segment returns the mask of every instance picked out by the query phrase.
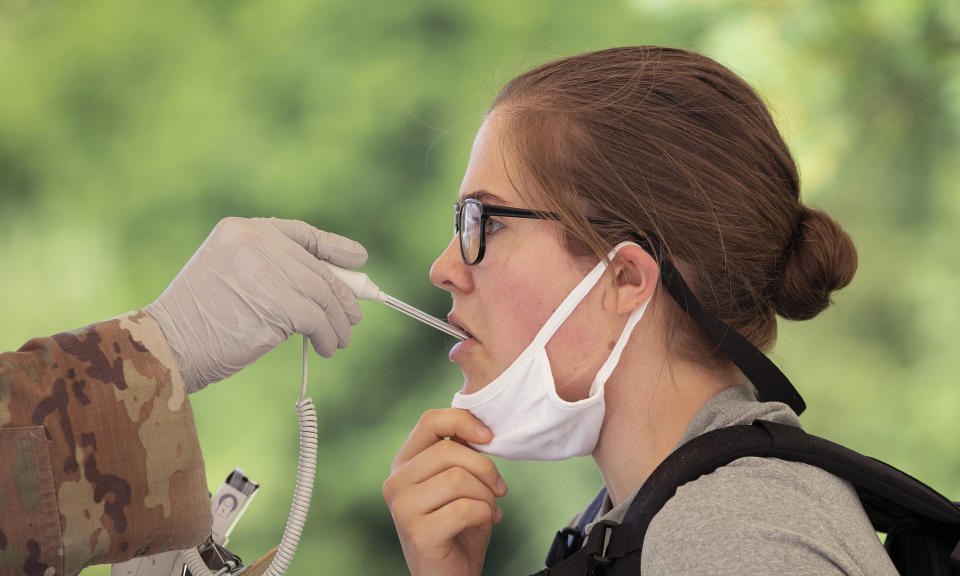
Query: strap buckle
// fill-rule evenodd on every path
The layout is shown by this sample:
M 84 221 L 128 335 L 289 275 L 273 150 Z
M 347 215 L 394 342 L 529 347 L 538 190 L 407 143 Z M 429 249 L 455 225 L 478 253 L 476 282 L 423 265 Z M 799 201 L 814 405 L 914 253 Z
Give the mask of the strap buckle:
M 592 548 L 597 551 L 587 557 L 588 574 L 599 576 L 603 574 L 606 568 L 616 560 L 624 555 L 624 548 L 626 541 L 626 535 L 630 528 L 609 520 L 602 520 L 593 525 L 588 542 L 594 542 Z
M 548 553 L 546 561 L 546 565 L 550 567 L 566 559 L 571 556 L 581 548 L 583 544 L 583 534 L 577 529 L 566 527 L 556 533 L 555 537 Z

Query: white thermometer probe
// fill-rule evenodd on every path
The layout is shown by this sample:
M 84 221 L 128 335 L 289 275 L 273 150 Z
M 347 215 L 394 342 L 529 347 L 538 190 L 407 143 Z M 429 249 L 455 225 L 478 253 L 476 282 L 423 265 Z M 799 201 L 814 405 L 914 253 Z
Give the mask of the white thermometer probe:
M 323 262 L 339 279 L 347 285 L 358 299 L 381 302 L 457 339 L 462 340 L 470 338 L 468 334 L 449 324 L 399 300 L 387 294 L 377 287 L 366 274 L 338 267 L 327 262 Z

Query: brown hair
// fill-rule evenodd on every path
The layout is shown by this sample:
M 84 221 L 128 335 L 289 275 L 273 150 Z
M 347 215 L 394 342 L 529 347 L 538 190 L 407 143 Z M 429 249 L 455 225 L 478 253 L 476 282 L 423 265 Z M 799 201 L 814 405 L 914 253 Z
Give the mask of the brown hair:
M 764 103 L 746 83 L 720 64 L 702 55 L 677 49 L 646 46 L 617 48 L 578 55 L 551 62 L 516 77 L 502 89 L 492 106 L 504 120 L 505 146 L 535 184 L 543 210 L 560 213 L 564 245 L 574 255 L 605 258 L 610 246 L 639 234 L 655 237 L 664 252 L 675 264 L 704 307 L 764 351 L 776 341 L 776 314 L 791 320 L 811 319 L 830 304 L 830 293 L 850 283 L 858 260 L 851 240 L 838 224 L 822 211 L 800 204 L 798 170 Z M 670 314 L 671 335 L 680 339 L 680 352 L 689 357 L 719 359 L 714 344 L 675 304 Z M 617 225 L 600 227 L 586 222 L 588 217 L 613 219 Z

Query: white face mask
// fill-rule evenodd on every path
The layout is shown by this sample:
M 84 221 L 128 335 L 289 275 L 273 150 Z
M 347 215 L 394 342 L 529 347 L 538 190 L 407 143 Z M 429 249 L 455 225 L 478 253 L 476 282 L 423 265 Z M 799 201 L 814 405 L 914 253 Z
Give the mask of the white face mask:
M 601 278 L 607 266 L 601 261 L 568 295 L 549 318 L 528 347 L 496 378 L 482 389 L 472 394 L 456 393 L 451 406 L 469 410 L 492 430 L 494 438 L 488 445 L 471 444 L 477 451 L 511 460 L 559 460 L 591 454 L 598 440 L 605 410 L 604 395 L 605 383 L 615 368 L 632 331 L 643 315 L 649 299 L 632 312 L 610 355 L 596 374 L 587 398 L 573 402 L 565 401 L 558 396 L 545 346 L 558 329 Z M 622 242 L 608 254 L 611 260 L 621 247 L 636 243 Z

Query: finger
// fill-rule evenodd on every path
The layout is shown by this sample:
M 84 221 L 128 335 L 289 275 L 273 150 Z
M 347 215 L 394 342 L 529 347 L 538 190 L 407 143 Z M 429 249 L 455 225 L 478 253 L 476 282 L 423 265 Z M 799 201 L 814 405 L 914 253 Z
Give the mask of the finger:
M 298 222 L 296 221 L 280 221 L 272 219 L 268 221 L 272 227 L 267 229 L 268 234 L 282 253 L 300 264 L 305 270 L 309 271 L 310 275 L 304 275 L 298 270 L 290 272 L 296 275 L 297 286 L 306 295 L 325 308 L 330 304 L 329 299 L 332 294 L 340 302 L 340 306 L 347 318 L 350 325 L 356 324 L 363 316 L 355 295 L 351 289 L 332 272 L 331 268 L 323 263 L 305 250 L 301 245 L 284 234 L 279 229 L 277 234 L 268 233 L 276 228 L 273 224 L 277 222 Z M 281 258 L 278 254 L 277 259 Z
M 462 469 L 481 481 L 497 497 L 506 495 L 507 487 L 496 466 L 491 459 L 471 448 L 450 440 L 445 440 L 435 444 L 418 454 L 397 472 L 400 481 L 413 484 L 425 482 L 430 478 L 444 474 L 451 470 Z
M 344 311 L 336 299 L 328 295 L 324 304 L 319 303 L 303 295 L 295 286 L 288 285 L 279 291 L 279 304 L 282 308 L 282 315 L 289 319 L 293 332 L 307 335 L 317 354 L 326 357 L 332 356 L 338 348 L 344 348 L 349 344 L 351 336 L 351 324 Z
M 497 495 L 482 481 L 466 469 L 459 467 L 452 467 L 435 476 L 430 477 L 417 486 L 416 497 L 416 508 L 429 514 L 460 498 L 466 498 L 486 502 L 492 517 L 498 515 L 499 507 L 496 501 Z
M 502 516 L 502 511 L 497 503 L 495 496 L 477 479 L 461 469 L 451 469 L 448 473 L 433 477 L 424 483 L 408 487 L 399 497 L 388 501 L 388 506 L 398 526 L 409 525 L 420 519 L 429 518 L 433 513 L 458 500 L 465 499 L 485 503 L 487 507 L 487 518 L 490 523 L 497 523 Z
M 279 273 L 267 275 L 262 281 L 268 286 L 274 308 L 271 314 L 273 321 L 280 324 L 288 335 L 291 332 L 307 335 L 319 356 L 331 357 L 338 348 L 345 348 L 349 343 L 351 334 L 349 321 L 338 300 L 330 294 L 330 290 L 322 280 L 316 280 L 312 273 L 285 255 L 274 259 Z
M 331 323 L 331 316 L 317 304 L 311 302 L 304 304 L 302 311 L 294 315 L 294 331 L 307 336 L 317 354 L 323 357 L 332 357 L 338 348 L 344 348 L 349 344 L 350 336 L 349 324 L 339 332 Z
M 348 238 L 332 233 L 317 229 L 302 221 L 270 218 L 266 219 L 270 224 L 299 245 L 316 258 L 327 261 L 344 268 L 354 268 L 363 265 L 366 261 L 368 256 L 365 248 L 357 242 Z
M 339 303 L 351 326 L 362 320 L 362 312 L 357 297 L 349 287 L 334 274 L 331 268 L 325 265 L 318 265 L 317 272 L 323 279 L 329 287 L 332 295 Z
M 493 524 L 494 519 L 486 502 L 465 498 L 461 498 L 446 505 L 429 516 L 431 530 L 437 537 L 437 541 L 448 541 L 461 533 L 468 528 L 488 528 Z
M 429 447 L 447 438 L 457 438 L 478 444 L 485 444 L 492 440 L 492 432 L 478 419 L 472 414 L 466 410 L 455 408 L 427 410 L 422 416 L 399 451 L 394 461 L 395 468 L 401 466 Z
M 348 316 L 340 300 L 334 297 L 332 290 L 326 290 L 319 293 L 320 301 L 314 300 L 322 312 L 313 314 L 310 319 L 315 324 L 333 334 L 336 338 L 338 348 L 344 348 L 349 344 L 351 333 L 351 320 Z M 359 307 L 354 297 L 351 303 L 356 310 L 355 314 L 359 312 Z
M 300 255 L 281 251 L 270 256 L 291 284 L 290 288 L 296 293 L 290 295 L 291 303 L 295 304 L 298 298 L 304 298 L 318 305 L 339 340 L 338 347 L 343 348 L 349 343 L 350 333 L 350 326 L 358 322 L 362 315 L 357 299 L 351 290 L 331 272 L 329 267 L 314 259 L 298 248 Z M 301 318 L 292 311 L 289 316 L 295 323 L 299 322 L 308 327 L 310 319 L 318 320 L 315 313 L 309 318 Z

